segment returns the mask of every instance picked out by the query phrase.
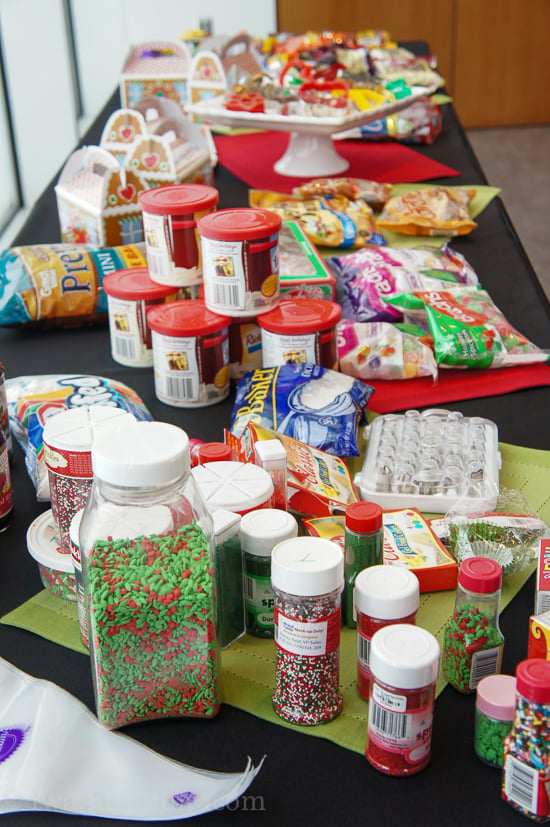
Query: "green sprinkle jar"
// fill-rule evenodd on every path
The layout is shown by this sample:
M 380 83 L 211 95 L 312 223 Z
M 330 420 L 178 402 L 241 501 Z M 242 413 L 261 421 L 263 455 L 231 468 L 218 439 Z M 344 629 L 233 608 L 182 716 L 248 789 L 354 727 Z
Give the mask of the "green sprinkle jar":
M 478 683 L 476 692 L 474 748 L 477 755 L 482 761 L 490 766 L 501 769 L 503 765 L 503 750 L 504 740 L 511 729 L 514 716 L 516 695 L 516 677 L 509 675 L 498 674 L 485 677 Z

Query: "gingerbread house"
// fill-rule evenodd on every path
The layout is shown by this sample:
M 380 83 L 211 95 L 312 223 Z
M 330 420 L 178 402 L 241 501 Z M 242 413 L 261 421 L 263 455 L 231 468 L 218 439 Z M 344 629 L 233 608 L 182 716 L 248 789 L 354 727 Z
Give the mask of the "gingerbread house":
M 154 96 L 162 96 L 174 100 L 182 107 L 188 102 L 188 82 L 191 64 L 191 51 L 185 43 L 175 43 L 168 41 L 150 41 L 136 45 L 131 48 L 123 67 L 119 86 L 122 105 L 125 108 L 133 108 L 140 100 Z
M 72 153 L 64 166 L 55 189 L 62 241 L 66 242 L 89 244 L 104 247 L 143 242 L 143 231 L 141 212 L 138 202 L 138 195 L 146 186 L 139 173 L 121 165 L 111 153 L 99 146 L 86 146 Z
M 237 83 L 244 82 L 250 77 L 263 71 L 261 60 L 253 44 L 250 34 L 243 32 L 230 38 L 206 39 L 193 57 L 190 70 L 188 93 L 188 103 L 194 103 L 222 95 Z

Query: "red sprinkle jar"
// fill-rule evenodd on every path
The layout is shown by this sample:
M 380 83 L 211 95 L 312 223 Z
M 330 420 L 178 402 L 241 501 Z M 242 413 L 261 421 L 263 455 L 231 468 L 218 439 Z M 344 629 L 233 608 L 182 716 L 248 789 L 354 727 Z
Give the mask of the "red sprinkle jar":
M 431 757 L 431 740 L 436 681 L 439 669 L 440 647 L 435 637 L 425 629 L 409 624 L 392 624 L 378 630 L 372 638 L 370 656 L 371 679 L 369 700 L 366 757 L 372 766 L 384 773 L 396 776 L 403 776 L 417 773 L 426 767 Z
M 370 651 L 372 638 L 376 631 L 388 625 L 405 623 L 415 625 L 419 603 L 419 582 L 417 576 L 410 570 L 404 567 L 384 565 L 375 565 L 361 570 L 356 578 L 353 593 L 354 611 L 357 621 L 357 676 L 356 687 L 359 694 L 368 702 L 370 682 Z
M 181 287 L 198 284 L 202 281 L 202 267 L 200 243 L 196 228 L 198 218 L 216 209 L 220 194 L 215 188 L 198 184 L 180 184 L 153 188 L 141 193 L 138 198 L 142 214 L 147 260 L 151 278 L 158 283 Z
M 118 363 L 133 367 L 148 367 L 153 365 L 153 357 L 151 333 L 147 324 L 147 313 L 153 306 L 176 300 L 179 292 L 174 287 L 160 284 L 152 280 L 146 267 L 136 267 L 113 272 L 103 278 L 103 289 L 107 296 L 111 350 L 112 358 Z
M 153 308 L 148 314 L 147 319 L 152 332 L 155 390 L 157 398 L 164 403 L 177 407 L 202 407 L 218 403 L 229 395 L 229 367 L 228 330 L 229 318 L 210 311 L 203 302 L 198 300 L 181 300 Z
M 263 368 L 292 363 L 314 363 L 333 370 L 338 370 L 338 355 L 336 327 L 342 316 L 342 311 L 338 304 L 329 300 L 317 299 L 288 300 L 282 299 L 277 308 L 257 319 L 261 328 Z
M 216 312 L 239 317 L 253 317 L 267 312 L 276 307 L 279 301 L 279 236 L 282 220 L 277 214 L 268 210 L 249 208 L 235 208 L 216 211 L 199 219 L 197 225 L 201 240 L 204 282 L 204 296 L 207 307 Z

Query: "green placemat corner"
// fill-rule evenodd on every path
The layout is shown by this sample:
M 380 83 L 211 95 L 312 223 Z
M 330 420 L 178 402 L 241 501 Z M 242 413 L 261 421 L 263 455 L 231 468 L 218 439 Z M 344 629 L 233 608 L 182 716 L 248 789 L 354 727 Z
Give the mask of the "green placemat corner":
M 81 653 L 88 654 L 81 640 L 76 603 L 65 600 L 53 595 L 48 590 L 44 589 L 7 614 L 0 618 L 1 623 L 25 629 L 51 641 Z

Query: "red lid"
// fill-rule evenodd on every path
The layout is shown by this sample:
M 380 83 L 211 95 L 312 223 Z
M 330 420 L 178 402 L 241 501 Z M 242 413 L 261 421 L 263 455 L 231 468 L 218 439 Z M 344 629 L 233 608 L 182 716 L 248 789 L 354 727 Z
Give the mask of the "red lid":
M 216 240 L 231 241 L 258 239 L 271 235 L 279 231 L 282 223 L 281 217 L 275 213 L 268 210 L 249 208 L 230 208 L 216 211 L 201 217 L 197 222 L 197 228 L 200 234 L 208 238 Z
M 219 198 L 219 192 L 214 188 L 206 185 L 194 184 L 183 184 L 158 187 L 144 191 L 138 195 L 139 206 L 143 211 L 158 215 L 181 215 L 211 209 L 217 205 Z
M 489 558 L 481 557 L 472 557 L 462 561 L 460 565 L 458 579 L 459 584 L 469 591 L 487 594 L 495 592 L 500 589 L 502 583 L 503 573 L 501 565 L 497 562 Z
M 215 461 L 232 461 L 232 450 L 229 445 L 219 442 L 210 442 L 199 445 L 198 456 L 199 464 L 204 464 Z
M 530 659 L 521 661 L 516 668 L 517 690 L 526 700 L 541 704 L 550 704 L 550 661 L 541 659 Z
M 282 299 L 276 308 L 258 317 L 258 324 L 270 332 L 279 333 L 311 333 L 334 327 L 340 321 L 342 314 L 341 308 L 337 303 L 323 299 L 300 299 L 296 300 Z
M 104 276 L 102 284 L 105 293 L 116 298 L 134 300 L 150 300 L 164 298 L 177 293 L 177 287 L 161 284 L 153 281 L 150 277 L 148 267 L 136 267 L 116 271 Z
M 376 503 L 365 501 L 361 501 L 350 504 L 346 507 L 345 514 L 345 526 L 354 531 L 361 533 L 373 532 L 381 528 L 383 523 L 382 517 L 383 513 L 382 508 Z
M 231 320 L 206 308 L 205 303 L 199 300 L 185 299 L 157 306 L 148 311 L 147 316 L 148 325 L 153 331 L 170 336 L 192 336 L 203 335 L 219 331 L 228 326 Z

